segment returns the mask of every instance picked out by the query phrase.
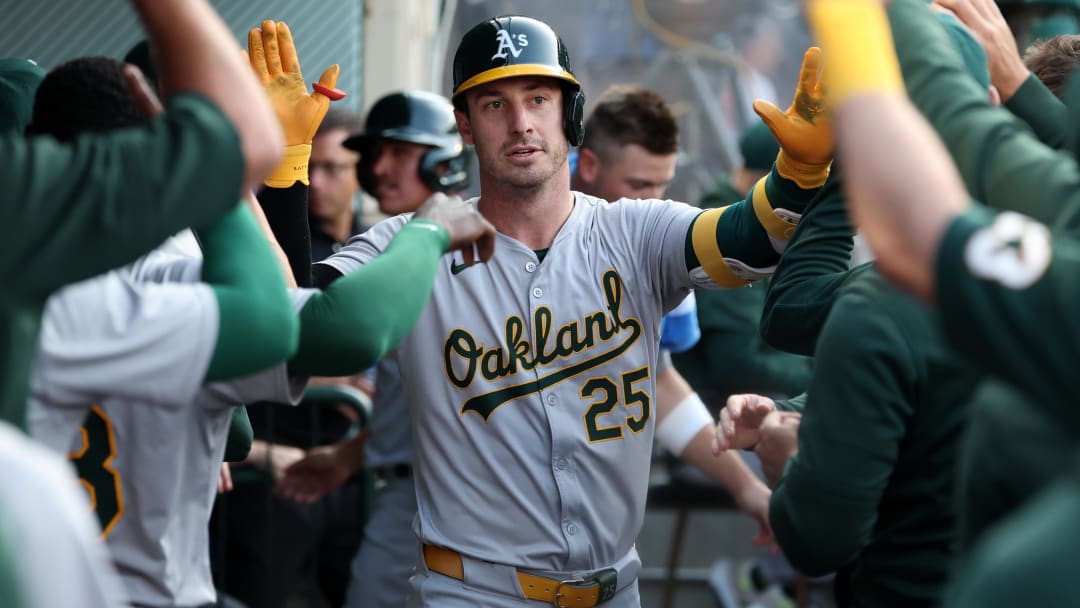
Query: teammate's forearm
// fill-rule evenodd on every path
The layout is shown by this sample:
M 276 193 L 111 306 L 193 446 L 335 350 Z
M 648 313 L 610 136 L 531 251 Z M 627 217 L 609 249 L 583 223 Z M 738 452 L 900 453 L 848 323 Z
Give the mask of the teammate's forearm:
M 290 260 L 277 240 L 262 208 L 253 194 L 248 193 L 244 199 L 261 231 L 271 248 L 284 276 L 286 287 L 297 288 L 297 281 L 294 275 L 294 270 L 290 265 Z M 310 264 L 302 269 L 310 273 Z
M 907 101 L 884 7 L 876 1 L 840 0 L 820 0 L 811 6 L 808 15 L 812 29 L 821 46 L 834 86 L 830 91 L 838 148 L 846 163 L 844 182 L 853 224 L 860 226 L 876 255 L 881 271 L 911 291 L 927 299 L 933 296 L 935 255 L 950 219 L 968 204 L 969 199 L 944 146 L 925 121 Z
M 312 258 L 307 198 L 309 187 L 298 181 L 291 186 L 286 188 L 263 187 L 258 193 L 258 203 L 264 214 L 274 238 L 287 258 L 291 273 L 295 278 L 297 285 L 304 287 L 312 286 L 311 266 Z
M 238 205 L 231 213 L 199 231 L 204 254 L 203 280 L 213 288 L 219 306 L 220 318 L 218 338 L 205 380 L 210 381 L 226 379 L 260 370 L 287 359 L 295 351 L 298 331 L 297 317 L 285 287 L 283 275 L 275 260 L 271 249 L 246 205 Z
M 1031 73 L 1016 92 L 1004 105 L 1013 115 L 1022 120 L 1033 130 L 1040 141 L 1053 149 L 1060 150 L 1067 146 L 1066 129 L 1061 128 L 1070 122 L 1065 104 L 1052 93 L 1038 78 Z
M 764 485 L 753 473 L 735 450 L 728 450 L 715 457 L 712 451 L 712 442 L 715 435 L 715 426 L 703 426 L 679 456 L 684 461 L 697 467 L 711 479 L 717 482 L 734 496 Z
M 215 10 L 204 0 L 133 0 L 155 50 L 159 74 L 159 87 L 162 98 L 166 100 L 178 92 L 196 92 L 208 98 L 228 116 L 239 134 L 245 161 L 244 191 L 255 187 L 276 164 L 282 155 L 283 139 L 277 120 L 263 91 L 250 69 L 242 60 L 240 48 Z
M 767 287 L 767 295 L 760 323 L 762 339 L 774 347 L 794 354 L 813 355 L 814 344 L 838 291 L 848 275 L 853 241 L 853 229 L 847 215 L 843 193 L 840 184 L 842 171 L 835 161 L 829 179 L 809 205 L 783 254 Z
M 355 271 L 335 281 L 324 291 L 313 296 L 300 312 L 301 327 L 299 348 L 289 363 L 290 373 L 302 375 L 342 376 L 356 373 L 372 365 L 398 344 L 409 332 L 427 304 L 433 286 L 438 263 L 449 245 L 449 233 L 430 222 L 415 220 L 405 226 L 389 244 L 385 252 Z

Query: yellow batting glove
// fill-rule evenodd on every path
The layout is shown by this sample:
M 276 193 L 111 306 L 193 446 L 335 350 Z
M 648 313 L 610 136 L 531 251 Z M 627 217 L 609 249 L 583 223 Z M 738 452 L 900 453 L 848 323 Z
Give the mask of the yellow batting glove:
M 328 95 L 338 98 L 345 96 L 334 88 L 341 69 L 336 63 L 323 72 L 315 91 L 309 94 L 301 69 L 291 32 L 285 23 L 265 20 L 260 28 L 250 29 L 248 36 L 249 59 L 255 73 L 262 83 L 283 130 L 287 147 L 283 160 L 265 181 L 267 186 L 280 188 L 291 187 L 297 180 L 308 186 L 308 165 L 313 137 L 328 110 L 331 99 Z
M 781 147 L 776 163 L 777 170 L 780 175 L 795 182 L 803 189 L 820 187 L 827 179 L 834 148 L 833 132 L 825 97 L 824 77 L 819 68 L 821 64 L 821 50 L 811 46 L 805 53 L 792 105 L 785 112 L 765 100 L 755 100 L 753 108 L 768 126 Z

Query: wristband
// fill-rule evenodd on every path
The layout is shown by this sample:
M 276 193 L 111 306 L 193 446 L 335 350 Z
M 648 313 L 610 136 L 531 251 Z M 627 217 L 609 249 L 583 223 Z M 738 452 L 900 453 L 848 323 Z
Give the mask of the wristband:
M 311 144 L 298 144 L 286 147 L 284 157 L 264 181 L 266 186 L 274 188 L 287 188 L 292 186 L 298 180 L 305 185 L 309 185 L 308 172 L 308 166 L 311 153 Z
M 706 426 L 715 424 L 715 420 L 698 394 L 694 392 L 683 399 L 657 424 L 656 433 L 656 442 L 671 453 L 677 456 L 681 455 L 693 438 Z
M 839 104 L 853 95 L 872 92 L 903 93 L 904 85 L 885 8 L 878 0 L 817 0 L 808 7 L 808 16 L 813 32 L 821 47 L 829 84 L 828 94 L 833 105 Z

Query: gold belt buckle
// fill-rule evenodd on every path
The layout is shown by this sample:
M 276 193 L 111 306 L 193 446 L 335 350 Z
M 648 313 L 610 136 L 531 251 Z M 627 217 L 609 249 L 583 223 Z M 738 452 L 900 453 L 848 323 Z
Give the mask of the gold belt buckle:
M 572 608 L 563 604 L 559 601 L 566 595 L 561 591 L 564 586 L 567 586 L 581 584 L 587 581 L 583 578 L 577 578 L 579 579 L 564 580 L 559 582 L 556 588 L 554 597 L 552 603 L 555 608 Z

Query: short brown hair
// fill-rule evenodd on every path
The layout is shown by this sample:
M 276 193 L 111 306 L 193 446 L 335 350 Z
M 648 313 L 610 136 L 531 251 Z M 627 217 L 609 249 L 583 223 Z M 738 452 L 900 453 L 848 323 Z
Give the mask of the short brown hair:
M 617 150 L 631 144 L 638 144 L 653 154 L 664 155 L 678 152 L 678 127 L 671 109 L 663 98 L 655 91 L 636 85 L 613 85 L 602 94 L 585 124 L 585 134 L 581 147 L 591 149 L 602 157 L 608 157 Z
M 1026 67 L 1060 99 L 1064 99 L 1067 81 L 1080 61 L 1080 35 L 1060 35 L 1048 40 L 1038 40 L 1025 50 L 1023 61 Z

